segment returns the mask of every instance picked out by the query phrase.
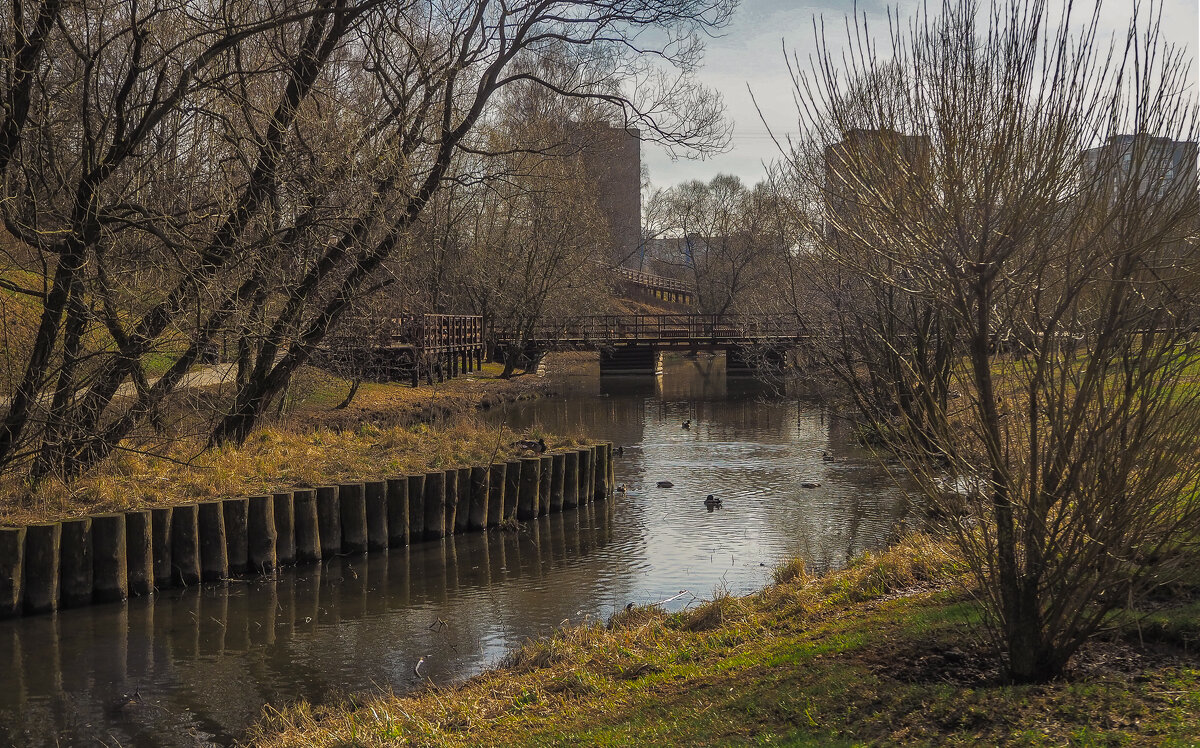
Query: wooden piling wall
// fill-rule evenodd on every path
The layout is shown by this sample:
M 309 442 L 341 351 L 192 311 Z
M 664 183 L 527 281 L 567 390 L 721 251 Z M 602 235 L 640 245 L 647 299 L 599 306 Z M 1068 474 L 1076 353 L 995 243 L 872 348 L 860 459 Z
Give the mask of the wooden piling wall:
M 23 527 L 0 527 L 0 618 L 49 612 L 67 607 L 121 600 L 167 588 L 223 581 L 241 575 L 270 575 L 280 566 L 315 563 L 338 555 L 377 552 L 458 533 L 483 531 L 509 520 L 529 521 L 545 514 L 556 514 L 613 495 L 612 444 L 599 445 L 483 466 L 453 468 L 417 475 L 277 492 L 273 494 L 98 515 Z

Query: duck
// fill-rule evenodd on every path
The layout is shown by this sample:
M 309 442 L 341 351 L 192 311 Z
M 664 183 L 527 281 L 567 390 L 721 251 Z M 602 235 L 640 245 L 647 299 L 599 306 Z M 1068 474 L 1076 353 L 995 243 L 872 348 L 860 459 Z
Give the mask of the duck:
M 671 488 L 675 485 L 670 481 L 658 481 L 656 485 L 660 488 Z
M 711 494 L 709 494 L 704 501 L 704 505 L 709 509 L 716 508 L 720 508 L 722 505 L 722 500 L 718 498 Z
M 684 429 L 690 429 L 691 424 L 691 420 L 689 419 L 684 421 L 680 426 Z
M 543 453 L 548 449 L 543 437 L 536 440 L 519 440 L 512 443 L 511 445 L 520 449 L 530 450 L 536 453 Z
M 822 485 L 817 482 L 804 482 L 800 484 L 800 488 L 809 489 L 813 489 L 818 488 Z
M 625 494 L 627 491 L 625 484 L 621 483 L 616 488 L 616 493 L 621 494 Z
M 821 451 L 821 459 L 824 461 L 834 461 L 835 458 L 826 451 Z

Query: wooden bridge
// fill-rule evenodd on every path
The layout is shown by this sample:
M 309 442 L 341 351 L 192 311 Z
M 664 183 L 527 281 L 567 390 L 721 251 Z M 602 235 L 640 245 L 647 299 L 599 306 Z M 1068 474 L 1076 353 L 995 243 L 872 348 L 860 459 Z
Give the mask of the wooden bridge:
M 488 330 L 500 357 L 517 356 L 528 364 L 555 350 L 598 350 L 602 373 L 653 373 L 662 371 L 662 353 L 669 350 L 724 350 L 728 372 L 750 372 L 758 368 L 782 366 L 789 351 L 810 336 L 795 317 L 787 315 L 652 314 L 588 316 L 540 323 L 530 331 L 500 328 Z M 346 377 L 389 381 L 409 379 L 414 386 L 423 378 L 430 382 L 477 370 L 482 365 L 485 335 L 482 316 L 423 314 L 380 320 L 364 320 L 328 340 L 313 362 Z
M 533 359 L 553 350 L 596 350 L 601 353 L 601 373 L 635 373 L 662 372 L 661 354 L 667 350 L 725 350 L 729 370 L 753 369 L 763 365 L 781 365 L 788 350 L 806 340 L 810 335 L 793 315 L 744 315 L 656 314 L 587 316 L 562 321 L 542 323 L 524 334 L 512 329 L 501 329 L 494 332 L 498 349 Z
M 690 305 L 695 304 L 695 289 L 687 283 L 674 279 L 617 266 L 611 269 L 616 279 L 632 289 L 657 300 L 673 304 Z
M 343 376 L 386 381 L 409 380 L 415 387 L 422 377 L 431 383 L 435 378 L 440 381 L 479 369 L 482 365 L 484 350 L 482 317 L 473 315 L 414 314 L 388 319 L 356 319 L 329 338 L 313 362 Z

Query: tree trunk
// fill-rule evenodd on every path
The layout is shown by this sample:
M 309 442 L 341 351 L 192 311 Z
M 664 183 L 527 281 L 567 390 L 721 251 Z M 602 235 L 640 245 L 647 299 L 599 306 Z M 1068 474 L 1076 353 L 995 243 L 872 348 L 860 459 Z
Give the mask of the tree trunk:
M 354 378 L 351 382 L 351 386 L 344 400 L 335 407 L 335 409 L 347 409 L 353 400 L 362 383 L 362 378 Z

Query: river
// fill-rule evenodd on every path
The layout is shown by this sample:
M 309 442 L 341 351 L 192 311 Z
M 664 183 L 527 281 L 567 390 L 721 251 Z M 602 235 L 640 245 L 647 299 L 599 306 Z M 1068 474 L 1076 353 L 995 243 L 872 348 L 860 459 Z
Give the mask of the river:
M 282 572 L 274 579 L 231 582 L 225 586 L 171 590 L 148 599 L 62 611 L 55 615 L 0 621 L 0 745 L 227 746 L 258 718 L 263 707 L 302 698 L 318 701 L 381 688 L 408 689 L 427 679 L 442 683 L 474 674 L 494 662 L 513 644 L 568 623 L 605 619 L 620 607 L 668 600 L 669 609 L 693 605 L 720 589 L 743 594 L 769 583 L 772 566 L 800 553 L 817 569 L 835 568 L 865 550 L 881 548 L 904 509 L 903 492 L 876 461 L 853 445 L 846 422 L 819 405 L 777 396 L 751 380 L 726 379 L 721 358 L 669 359 L 663 377 L 602 379 L 595 370 L 570 378 L 564 397 L 512 404 L 486 413 L 491 421 L 610 440 L 625 451 L 615 458 L 615 480 L 627 489 L 612 500 L 538 520 L 519 533 L 494 531 Z M 710 512 L 703 503 L 709 493 L 721 498 L 722 507 Z

